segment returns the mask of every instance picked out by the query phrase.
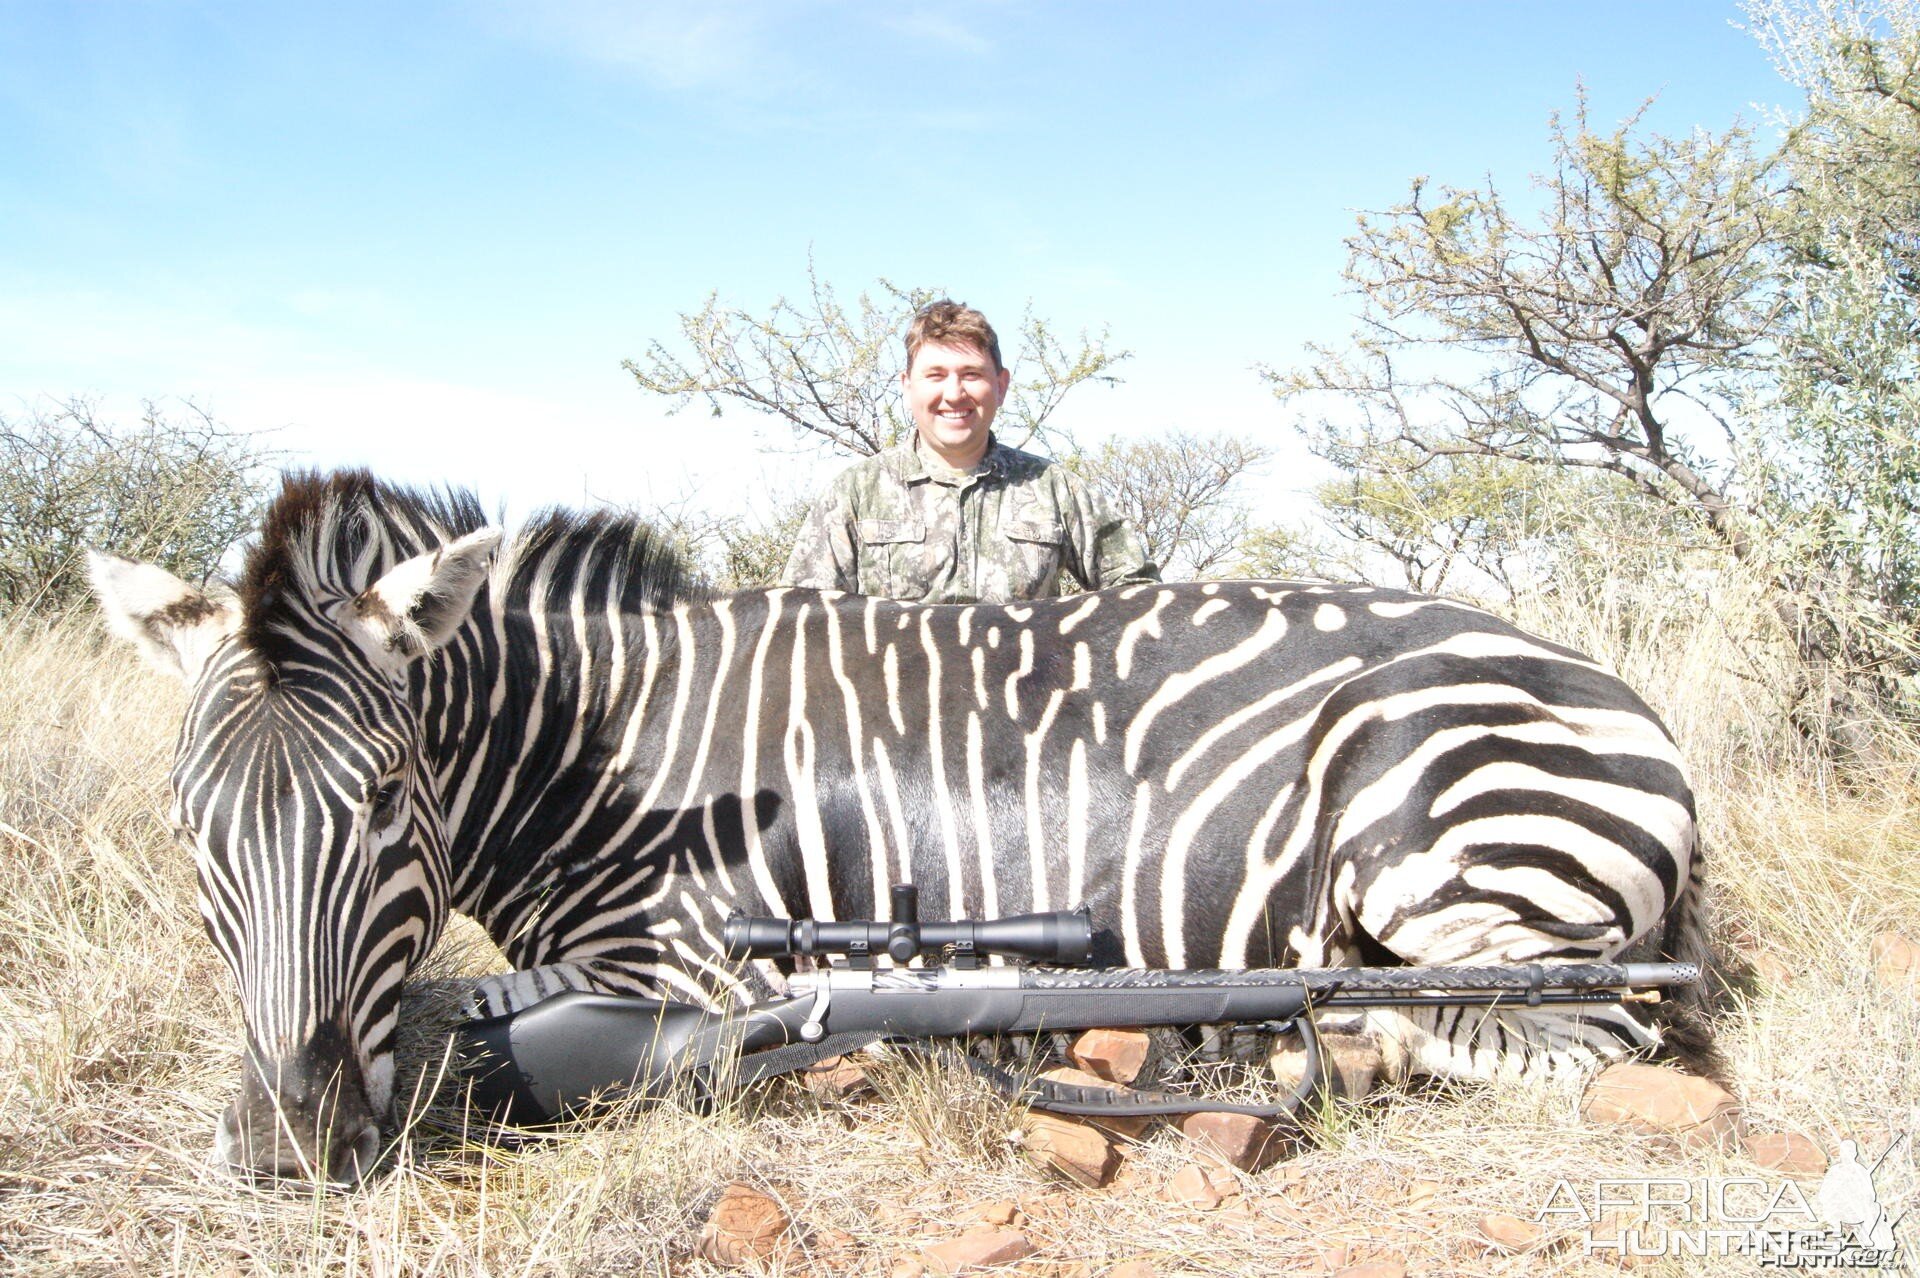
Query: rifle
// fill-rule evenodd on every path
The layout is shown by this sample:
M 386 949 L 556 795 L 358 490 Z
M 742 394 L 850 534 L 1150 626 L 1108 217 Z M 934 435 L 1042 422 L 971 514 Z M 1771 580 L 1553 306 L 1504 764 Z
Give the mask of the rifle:
M 1235 1024 L 1271 1031 L 1297 1027 L 1306 1045 L 1307 1070 L 1289 1098 L 1277 1104 L 1239 1104 L 1183 1094 L 1114 1091 L 1034 1079 L 1022 1081 L 962 1053 L 952 1057 L 1022 1103 L 1061 1113 L 1104 1116 L 1227 1111 L 1273 1119 L 1292 1116 L 1323 1081 L 1313 1015 L 1329 1009 L 1436 1006 L 1473 1007 L 1600 1005 L 1659 1001 L 1658 987 L 1696 984 L 1701 970 L 1689 963 L 1536 963 L 1496 966 L 1212 970 L 1080 969 L 1091 958 L 1093 930 L 1089 908 L 981 921 L 920 922 L 914 887 L 900 884 L 892 891 L 892 921 L 835 921 L 734 916 L 723 927 L 728 958 L 821 959 L 825 966 L 789 976 L 790 996 L 727 1011 L 644 997 L 564 992 L 514 1013 L 468 1023 L 455 1032 L 474 1104 L 494 1119 L 520 1126 L 543 1126 L 620 1098 L 658 1098 L 679 1086 L 705 1097 L 872 1044 L 1092 1029 Z M 991 955 L 1041 966 L 981 966 Z M 943 960 L 936 966 L 908 967 L 931 956 Z

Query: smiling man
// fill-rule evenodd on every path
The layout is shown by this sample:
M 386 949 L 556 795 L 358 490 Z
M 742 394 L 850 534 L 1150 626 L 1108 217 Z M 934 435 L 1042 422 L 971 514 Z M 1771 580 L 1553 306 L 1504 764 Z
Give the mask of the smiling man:
M 1010 372 L 1002 363 L 997 336 L 981 312 L 945 299 L 921 309 L 908 327 L 903 391 L 916 431 L 910 440 L 865 459 L 838 476 L 810 511 L 781 579 L 784 585 L 842 590 L 924 603 L 1003 603 L 1057 595 L 1063 576 L 1087 589 L 1159 579 L 1138 538 L 1084 482 L 1053 461 L 1008 447 L 995 439 L 991 424 L 1010 387 Z

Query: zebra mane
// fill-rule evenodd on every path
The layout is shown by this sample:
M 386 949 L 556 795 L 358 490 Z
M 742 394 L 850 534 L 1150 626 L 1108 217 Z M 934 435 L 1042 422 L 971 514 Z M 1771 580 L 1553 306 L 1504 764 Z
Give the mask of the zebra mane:
M 361 468 L 330 473 L 290 472 L 263 519 L 258 540 L 248 552 L 236 588 L 243 619 L 240 639 L 272 667 L 301 649 L 296 636 L 325 622 L 324 609 L 361 593 L 397 564 L 480 528 L 489 522 L 472 492 L 455 488 L 423 490 L 385 483 Z M 550 507 L 537 513 L 498 555 L 491 587 L 507 606 L 547 608 L 575 601 L 625 612 L 655 609 L 704 594 L 667 540 L 634 515 L 606 510 L 583 512 Z

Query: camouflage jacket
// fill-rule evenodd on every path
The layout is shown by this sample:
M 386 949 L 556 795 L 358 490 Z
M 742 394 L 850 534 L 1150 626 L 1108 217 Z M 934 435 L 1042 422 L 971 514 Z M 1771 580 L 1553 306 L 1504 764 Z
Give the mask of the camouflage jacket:
M 925 603 L 1008 602 L 1059 595 L 1062 576 L 1088 590 L 1159 578 L 1136 534 L 1085 483 L 1058 463 L 990 441 L 988 451 L 974 470 L 960 473 L 922 456 L 915 438 L 862 461 L 837 476 L 810 511 L 780 580 L 786 585 L 831 589 Z

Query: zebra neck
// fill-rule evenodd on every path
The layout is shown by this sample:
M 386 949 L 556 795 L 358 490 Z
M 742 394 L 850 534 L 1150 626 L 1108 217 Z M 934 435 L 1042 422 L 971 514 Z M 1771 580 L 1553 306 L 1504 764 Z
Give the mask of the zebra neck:
M 686 727 L 674 710 L 692 696 L 694 631 L 711 622 L 712 609 L 696 605 L 655 614 L 494 612 L 469 624 L 471 642 L 452 644 L 423 689 L 423 745 L 441 783 L 455 907 L 481 921 L 515 961 L 539 961 L 541 899 L 553 897 L 556 883 L 585 883 L 617 861 L 626 872 L 637 868 L 634 853 L 659 844 L 657 827 L 678 813 L 654 808 L 670 801 L 652 775 L 656 761 L 673 756 L 672 736 Z

